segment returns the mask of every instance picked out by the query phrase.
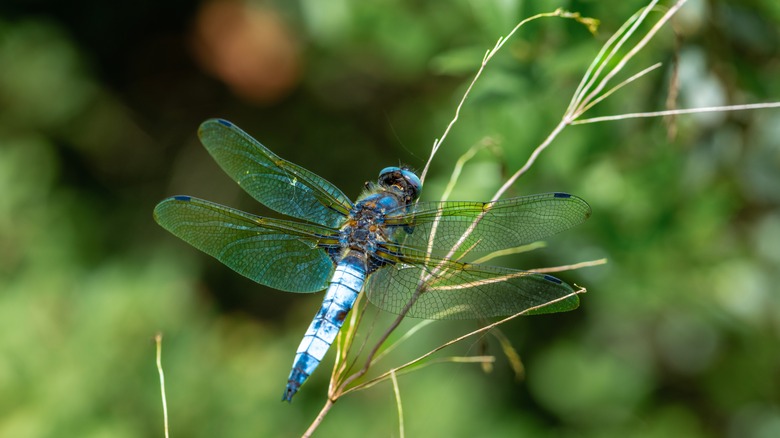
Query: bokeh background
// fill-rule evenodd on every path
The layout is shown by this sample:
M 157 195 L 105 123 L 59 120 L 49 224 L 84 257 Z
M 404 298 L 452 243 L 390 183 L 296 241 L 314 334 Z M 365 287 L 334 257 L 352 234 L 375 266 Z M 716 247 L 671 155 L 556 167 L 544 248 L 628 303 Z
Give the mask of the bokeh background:
M 0 437 L 130 437 L 162 435 L 162 412 L 152 336 L 162 330 L 171 433 L 178 437 L 296 436 L 303 432 L 324 403 L 329 371 L 325 364 L 289 405 L 279 402 L 296 347 L 322 296 L 274 292 L 246 280 L 166 233 L 152 221 L 152 208 L 165 195 L 190 194 L 260 214 L 269 214 L 226 177 L 196 140 L 199 122 L 215 115 L 232 120 L 280 155 L 327 178 L 353 197 L 386 165 L 424 166 L 432 141 L 442 133 L 483 54 L 524 17 L 562 7 L 602 20 L 596 36 L 573 20 L 549 19 L 528 24 L 496 57 L 474 91 L 433 166 L 422 198 L 437 200 L 458 157 L 475 143 L 493 144 L 466 167 L 454 199 L 487 199 L 559 120 L 579 79 L 601 45 L 644 2 L 483 0 L 413 1 L 98 1 L 4 0 L 0 5 Z M 589 200 L 594 214 L 586 224 L 549 240 L 546 249 L 497 262 L 521 268 L 561 265 L 607 256 L 608 265 L 560 274 L 563 279 L 589 288 L 578 311 L 519 319 L 502 327 L 526 366 L 526 379 L 517 380 L 492 337 L 451 348 L 449 354 L 496 354 L 491 374 L 472 364 L 438 364 L 400 378 L 406 436 L 595 436 L 780 437 L 780 113 L 779 109 L 611 122 L 567 128 L 509 195 L 565 190 Z M 629 66 L 632 73 L 660 60 L 665 67 L 627 87 L 593 110 L 590 116 L 665 109 L 672 89 L 678 108 L 780 100 L 780 4 L 775 0 L 690 0 L 674 22 L 679 40 L 668 26 Z M 341 399 L 319 429 L 319 436 L 399 436 L 392 386 L 386 383 Z M 399 350 L 419 352 L 476 325 L 450 322 L 432 324 Z M 677 62 L 680 86 L 669 86 Z

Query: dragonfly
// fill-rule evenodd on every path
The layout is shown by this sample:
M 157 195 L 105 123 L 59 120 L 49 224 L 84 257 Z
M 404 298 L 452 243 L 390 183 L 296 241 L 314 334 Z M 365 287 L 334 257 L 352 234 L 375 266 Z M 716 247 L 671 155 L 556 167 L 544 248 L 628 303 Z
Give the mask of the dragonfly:
M 191 196 L 178 195 L 162 200 L 153 211 L 156 222 L 171 233 L 257 283 L 286 292 L 310 293 L 327 289 L 321 307 L 310 324 L 296 352 L 282 400 L 289 402 L 323 359 L 361 291 L 378 308 L 407 317 L 434 319 L 481 319 L 520 313 L 539 314 L 566 311 L 579 307 L 578 295 L 570 285 L 551 275 L 469 262 L 476 256 L 525 245 L 578 225 L 590 217 L 591 209 L 584 200 L 568 193 L 546 193 L 487 202 L 455 201 L 420 201 L 421 179 L 407 167 L 388 167 L 381 170 L 377 181 L 366 183 L 363 194 L 354 202 L 330 182 L 308 170 L 283 159 L 229 121 L 211 118 L 200 125 L 198 138 L 223 170 L 257 201 L 269 208 L 297 220 L 262 217 Z

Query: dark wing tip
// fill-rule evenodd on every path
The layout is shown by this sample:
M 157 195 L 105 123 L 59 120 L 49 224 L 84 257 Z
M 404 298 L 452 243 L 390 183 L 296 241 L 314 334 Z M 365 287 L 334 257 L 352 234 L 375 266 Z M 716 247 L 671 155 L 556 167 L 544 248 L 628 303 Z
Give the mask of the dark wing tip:
M 204 131 L 215 125 L 222 125 L 223 127 L 232 128 L 236 127 L 233 123 L 227 120 L 219 118 L 212 118 L 206 120 L 200 124 L 198 131 L 198 136 L 202 136 Z
M 185 195 L 176 195 L 167 198 L 159 202 L 155 207 L 153 211 L 153 217 L 156 222 L 162 226 L 167 229 L 167 226 L 163 225 L 162 220 L 164 220 L 164 215 L 163 211 L 167 204 L 168 204 L 172 201 L 185 202 L 190 202 L 194 199 L 192 197 Z
M 579 197 L 563 192 L 554 192 L 553 194 L 554 198 L 567 199 L 572 199 L 582 204 L 585 208 L 583 214 L 583 220 L 586 220 L 591 217 L 592 210 L 589 204 L 583 199 Z

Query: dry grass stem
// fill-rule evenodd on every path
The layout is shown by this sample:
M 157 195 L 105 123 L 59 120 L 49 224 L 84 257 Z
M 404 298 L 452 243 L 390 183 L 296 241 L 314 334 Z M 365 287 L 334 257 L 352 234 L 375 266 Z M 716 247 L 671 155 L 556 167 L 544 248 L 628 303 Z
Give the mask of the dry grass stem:
M 531 269 L 527 270 L 530 272 L 541 273 L 550 273 L 566 271 L 574 270 L 583 268 L 588 267 L 592 267 L 607 264 L 607 259 L 605 258 L 595 260 L 582 262 L 574 264 L 560 266 L 554 267 L 550 267 Z
M 391 376 L 396 403 L 397 412 L 399 420 L 399 437 L 402 438 L 404 437 L 404 423 L 403 408 L 401 400 L 400 391 L 396 374 L 392 371 Z
M 636 118 L 643 118 L 676 115 L 716 112 L 741 111 L 748 110 L 776 108 L 780 107 L 780 102 L 771 102 L 769 103 L 761 103 L 708 107 L 668 110 L 651 112 L 620 114 L 620 115 L 597 117 L 575 121 L 571 124 L 582 124 L 621 120 Z
M 156 366 L 158 371 L 161 393 L 163 411 L 164 429 L 164 434 L 165 438 L 169 438 L 168 416 L 166 394 L 165 387 L 164 374 L 161 359 L 162 337 L 162 333 L 157 333 L 154 338 L 156 347 Z

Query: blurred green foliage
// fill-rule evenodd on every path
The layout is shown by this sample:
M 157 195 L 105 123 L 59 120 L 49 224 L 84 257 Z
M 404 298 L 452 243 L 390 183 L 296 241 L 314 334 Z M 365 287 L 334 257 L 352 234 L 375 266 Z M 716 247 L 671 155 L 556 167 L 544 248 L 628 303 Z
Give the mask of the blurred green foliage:
M 236 92 L 198 57 L 197 2 L 10 2 L 0 5 L 0 437 L 162 436 L 162 415 L 152 336 L 161 330 L 172 436 L 294 436 L 303 432 L 325 400 L 328 368 L 321 368 L 290 406 L 279 402 L 296 346 L 321 298 L 264 290 L 177 241 L 152 222 L 151 209 L 162 196 L 185 193 L 267 215 L 225 176 L 196 142 L 198 122 L 213 115 L 233 120 L 277 153 L 333 181 L 352 197 L 383 167 L 401 161 L 422 169 L 433 139 L 441 135 L 484 52 L 524 17 L 562 7 L 602 20 L 596 37 L 572 20 L 544 19 L 523 28 L 485 72 L 435 162 L 422 197 L 437 199 L 458 156 L 482 140 L 496 146 L 467 167 L 453 199 L 486 199 L 520 165 L 560 118 L 581 75 L 601 45 L 643 2 L 526 2 L 519 0 L 429 2 L 344 0 L 252 3 L 285 25 L 299 49 L 301 72 L 290 89 L 271 101 L 255 102 Z M 436 365 L 400 378 L 407 436 L 684 436 L 775 437 L 780 429 L 780 112 L 764 111 L 677 116 L 672 128 L 659 118 L 569 127 L 512 190 L 512 195 L 560 190 L 578 194 L 591 203 L 594 215 L 586 225 L 550 240 L 548 248 L 506 263 L 530 268 L 608 257 L 609 265 L 560 275 L 589 289 L 578 311 L 516 320 L 503 328 L 525 361 L 527 380 L 515 382 L 496 342 L 488 347 L 498 358 L 494 373 L 485 376 L 476 365 Z M 780 100 L 780 8 L 775 0 L 690 0 L 675 22 L 680 42 L 668 28 L 632 62 L 634 72 L 660 59 L 665 67 L 606 100 L 591 116 L 664 109 L 675 59 L 679 62 L 679 108 Z M 318 432 L 322 436 L 390 436 L 399 433 L 391 386 L 386 384 L 341 399 Z M 435 323 L 407 348 L 425 350 L 468 324 Z M 474 354 L 478 346 L 469 342 L 451 351 Z

